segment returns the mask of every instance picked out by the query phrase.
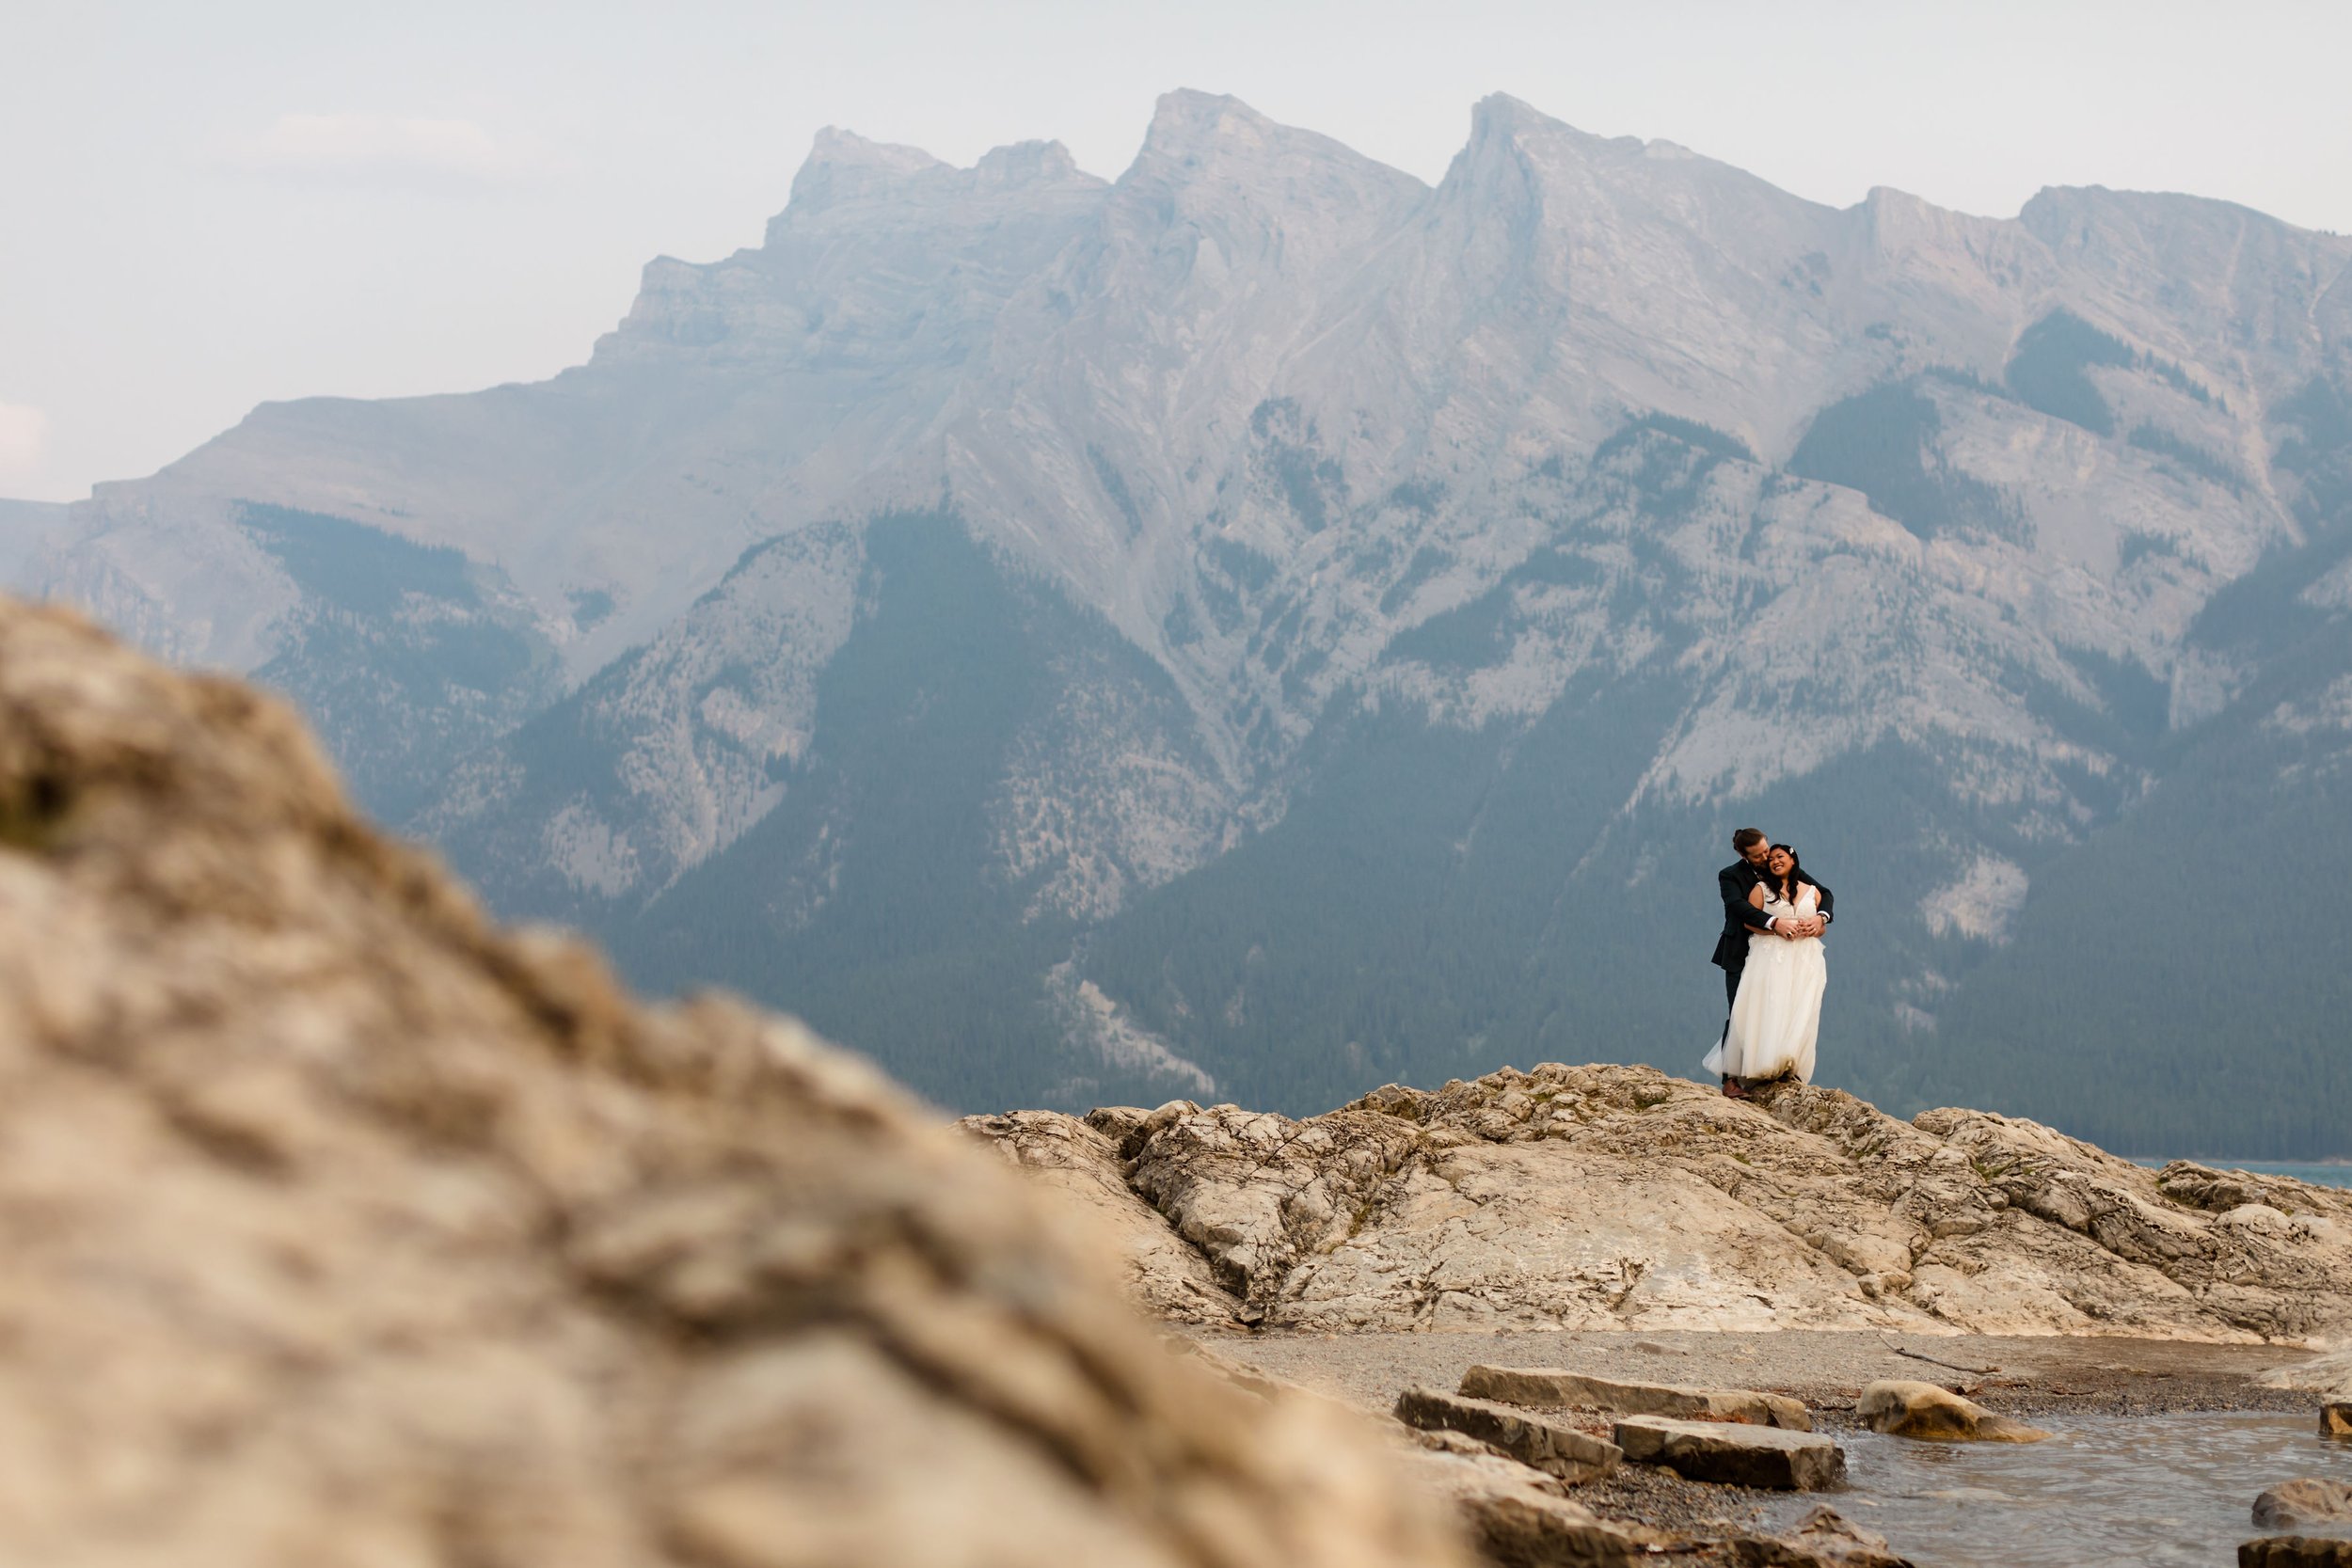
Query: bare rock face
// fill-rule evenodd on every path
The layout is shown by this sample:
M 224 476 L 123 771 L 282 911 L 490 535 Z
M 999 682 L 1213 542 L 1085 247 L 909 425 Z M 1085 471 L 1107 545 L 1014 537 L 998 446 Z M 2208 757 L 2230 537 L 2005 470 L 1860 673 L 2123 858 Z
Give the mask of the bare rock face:
M 1961 1396 L 1930 1383 L 1885 1379 L 1866 1386 L 1856 1405 L 1856 1417 L 1874 1432 L 1928 1441 L 2030 1443 L 2048 1439 L 2050 1433 L 1991 1412 Z
M 2118 1333 L 2217 1340 L 2323 1340 L 2352 1332 L 2352 1194 L 2271 1178 L 2248 1203 L 2179 1164 L 2155 1174 L 2034 1123 L 1964 1110 L 1932 1110 L 1903 1123 L 1842 1092 L 1789 1085 L 1747 1104 L 1646 1068 L 1546 1064 L 1426 1091 L 1391 1086 L 1307 1120 L 1178 1101 L 1150 1113 L 1117 1113 L 1118 1147 L 1088 1143 L 1090 1192 L 1138 1235 L 1165 1225 L 1204 1260 L 1216 1284 L 1270 1324 L 1325 1331 L 1539 1327 L 1675 1329 L 1875 1328 L 2011 1334 Z M 1040 1114 L 964 1125 L 1022 1149 L 1076 1148 L 1075 1119 Z M 1149 1299 L 1200 1295 L 1171 1276 L 1150 1288 Z
M 2352 1484 L 2321 1478 L 2301 1478 L 2266 1490 L 2257 1497 L 2251 1511 L 2251 1521 L 2257 1528 L 2273 1528 L 2352 1520 Z
M 655 1010 L 630 1003 L 581 946 L 493 928 L 436 866 L 359 823 L 290 712 L 232 683 L 166 673 L 69 616 L 0 605 L 0 1560 L 95 1565 L 440 1562 L 754 1568 L 807 1563 L 1398 1564 L 1459 1560 L 1450 1523 L 1404 1488 L 1379 1449 L 1305 1402 L 1258 1402 L 1164 1352 L 1086 1256 L 1100 1233 L 930 1124 L 887 1083 L 789 1024 L 719 1001 Z M 1106 1154 L 1071 1133 L 1073 1187 Z

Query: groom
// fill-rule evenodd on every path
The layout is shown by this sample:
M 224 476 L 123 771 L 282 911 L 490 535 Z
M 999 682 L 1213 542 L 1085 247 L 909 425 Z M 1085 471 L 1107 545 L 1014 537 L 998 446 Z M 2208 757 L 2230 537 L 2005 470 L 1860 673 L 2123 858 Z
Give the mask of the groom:
M 1735 831 L 1731 842 L 1740 859 L 1718 873 L 1719 891 L 1724 912 L 1724 927 L 1710 960 L 1724 970 L 1726 1014 L 1724 1037 L 1728 1038 L 1729 1013 L 1736 1001 L 1748 953 L 1750 931 L 1763 931 L 1790 940 L 1821 935 L 1833 919 L 1834 895 L 1808 874 L 1799 869 L 1798 879 L 1816 888 L 1820 911 L 1811 917 L 1785 916 L 1771 918 L 1748 901 L 1752 890 L 1766 874 L 1765 866 L 1772 846 L 1763 831 L 1745 826 Z M 1732 1079 L 1724 1079 L 1725 1092 L 1737 1096 L 1739 1091 Z

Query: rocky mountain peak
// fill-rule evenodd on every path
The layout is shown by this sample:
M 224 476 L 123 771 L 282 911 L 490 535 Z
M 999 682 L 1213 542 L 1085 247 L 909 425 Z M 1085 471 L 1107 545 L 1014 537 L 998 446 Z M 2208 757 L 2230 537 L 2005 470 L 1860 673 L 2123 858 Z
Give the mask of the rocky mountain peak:
M 818 132 L 810 153 L 795 178 L 791 191 L 791 203 L 815 208 L 846 198 L 870 195 L 903 185 L 909 178 L 950 166 L 918 148 L 877 142 L 838 127 L 827 126 Z
M 1311 212 L 1338 204 L 1380 208 L 1416 197 L 1428 188 L 1411 175 L 1380 163 L 1319 134 L 1279 124 L 1236 98 L 1187 89 L 1163 95 L 1137 157 L 1120 180 L 1120 188 L 1155 199 L 1180 192 L 1220 192 L 1265 206 L 1300 205 Z
M 1764 818 L 1883 879 L 1840 889 L 1890 913 L 1844 936 L 1878 1041 L 1854 1079 L 1899 1101 L 1931 1036 L 1989 1061 L 2039 985 L 2008 927 L 2039 919 L 2033 890 L 2163 789 L 2216 790 L 2278 725 L 2333 722 L 2340 643 L 2314 643 L 2310 688 L 2192 625 L 2332 637 L 2352 594 L 2334 528 L 2352 438 L 2331 389 L 2352 335 L 2351 244 L 2181 196 L 2048 191 L 2019 220 L 1958 214 L 1888 189 L 1837 212 L 1668 143 L 1593 136 L 1502 95 L 1477 106 L 1469 143 L 1438 189 L 1225 96 L 1166 97 L 1135 164 L 1106 186 L 1049 142 L 998 149 L 970 167 L 828 131 L 762 248 L 705 265 L 663 261 L 594 362 L 550 386 L 376 404 L 310 401 L 266 411 L 158 478 L 96 497 L 37 585 L 89 604 L 155 645 L 257 670 L 333 718 L 343 764 L 397 814 L 454 758 L 483 763 L 417 824 L 522 909 L 620 932 L 655 974 L 801 997 L 840 974 L 838 942 L 874 910 L 927 909 L 905 854 L 835 863 L 840 824 L 898 843 L 884 777 L 941 780 L 905 822 L 980 824 L 930 857 L 987 874 L 927 935 L 943 951 L 1049 910 L 1084 915 L 1090 947 L 1010 954 L 990 1027 L 1114 1042 L 1104 1061 L 1186 1064 L 1234 1095 L 1315 1058 L 1316 1085 L 1492 1064 L 1477 1053 L 1689 1032 L 1684 980 L 1602 965 L 1562 908 L 1630 909 L 1661 956 L 1688 916 L 1670 864 L 1785 784 L 1817 825 Z M 968 661 L 922 627 L 990 632 L 993 720 L 928 736 L 938 753 L 861 750 L 859 722 L 957 711 L 930 688 Z M 1395 838 L 1414 852 L 1252 931 L 1226 919 L 1228 878 L 1276 900 L 1345 859 L 1296 847 Z M 880 1054 L 924 1061 L 936 1019 L 860 1011 L 914 972 L 831 993 Z M 1358 735 L 1390 798 L 1427 804 L 1403 828 L 1316 785 Z M 1388 924 L 1454 885 L 1456 870 L 1474 896 L 1424 931 Z M 1391 970 L 1315 968 L 1379 937 L 1411 958 Z M 1841 857 L 1828 820 L 1881 823 Z M 1215 954 L 1180 984 L 1157 956 Z M 1888 796 L 1905 768 L 1936 783 L 1931 795 Z M 1486 784 L 1529 814 L 1497 828 Z M 1536 986 L 1576 1004 L 1518 1013 Z M 1608 745 L 1552 751 L 1598 724 Z
M 1263 149 L 1283 130 L 1280 126 L 1238 98 L 1183 87 L 1160 96 L 1136 163 L 1199 158 L 1230 150 Z
M 789 202 L 768 225 L 763 247 L 771 261 L 793 253 L 796 234 L 819 235 L 826 245 L 844 239 L 860 245 L 886 235 L 945 253 L 958 245 L 985 244 L 974 236 L 1024 214 L 1061 215 L 1100 201 L 1107 183 L 1079 169 L 1060 141 L 1026 141 L 993 149 L 970 168 L 958 167 L 915 148 L 877 143 L 834 127 L 819 133 L 809 157 L 794 179 Z
M 974 185 L 980 190 L 1008 190 L 1039 184 L 1056 185 L 1067 183 L 1102 188 L 1106 182 L 1079 169 L 1066 146 L 1058 140 L 1027 140 L 993 149 L 982 156 L 974 170 Z

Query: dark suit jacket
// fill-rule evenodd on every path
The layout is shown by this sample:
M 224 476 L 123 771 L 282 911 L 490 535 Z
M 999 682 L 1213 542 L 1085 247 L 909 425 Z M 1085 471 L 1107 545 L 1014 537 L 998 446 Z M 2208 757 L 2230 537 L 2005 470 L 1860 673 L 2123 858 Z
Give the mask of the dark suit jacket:
M 1724 907 L 1724 923 L 1710 961 L 1726 969 L 1743 967 L 1747 956 L 1749 933 L 1767 929 L 1770 917 L 1748 902 L 1750 892 L 1766 874 L 1742 860 L 1722 869 L 1718 874 L 1719 891 Z M 1834 923 L 1834 894 L 1807 873 L 1798 871 L 1798 881 L 1816 887 L 1820 911 L 1827 922 Z

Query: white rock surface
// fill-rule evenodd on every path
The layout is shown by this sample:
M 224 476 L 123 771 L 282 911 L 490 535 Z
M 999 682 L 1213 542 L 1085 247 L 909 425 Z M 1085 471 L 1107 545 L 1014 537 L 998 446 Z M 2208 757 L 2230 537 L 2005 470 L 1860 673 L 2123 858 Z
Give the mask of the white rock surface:
M 1310 1330 L 1875 1328 L 1994 1334 L 2122 1334 L 2209 1340 L 2325 1343 L 2352 1333 L 2352 1193 L 2263 1178 L 2286 1224 L 2258 1227 L 2233 1221 L 2229 1180 L 2186 1164 L 2154 1173 L 2032 1123 L 1967 1110 L 1932 1110 L 1905 1124 L 1841 1092 L 1788 1085 L 1750 1105 L 1644 1068 L 1545 1065 L 1427 1092 L 1391 1086 L 1342 1110 L 1304 1120 L 1177 1101 L 1152 1113 L 1110 1112 L 1119 1143 L 1078 1138 L 1084 1123 L 1045 1112 L 964 1122 L 1032 1163 L 1090 1162 L 1087 1201 L 1121 1212 L 1130 1235 L 1179 1237 L 1189 1248 L 1170 1255 L 1129 1246 L 1145 1269 L 1205 1261 L 1217 1284 L 1274 1325 Z M 1188 1271 L 1141 1287 L 1152 1302 L 1198 1298 Z

